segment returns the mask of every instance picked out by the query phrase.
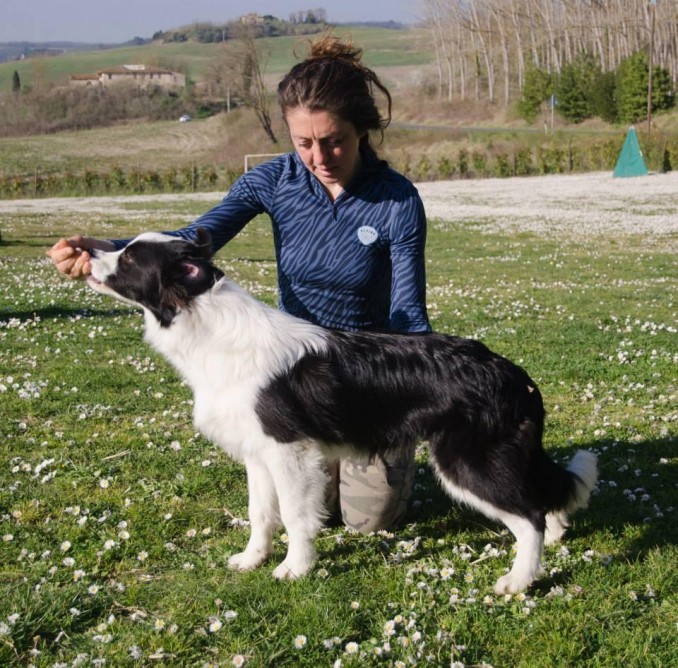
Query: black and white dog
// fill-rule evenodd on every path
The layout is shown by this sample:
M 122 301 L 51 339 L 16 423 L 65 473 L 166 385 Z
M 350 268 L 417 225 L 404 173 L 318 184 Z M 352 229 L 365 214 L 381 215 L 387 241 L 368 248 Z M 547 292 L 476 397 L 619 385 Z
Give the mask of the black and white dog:
M 277 578 L 294 578 L 305 575 L 315 562 L 314 537 L 323 523 L 327 461 L 349 454 L 368 457 L 405 443 L 413 447 L 421 438 L 429 441 L 432 465 L 444 489 L 452 497 L 505 524 L 518 541 L 513 568 L 494 585 L 497 593 L 513 593 L 528 587 L 539 574 L 543 543 L 558 540 L 566 530 L 568 513 L 586 505 L 597 477 L 596 455 L 580 450 L 566 469 L 549 459 L 542 446 L 544 411 L 540 392 L 525 371 L 476 341 L 438 334 L 407 335 L 329 331 L 264 305 L 231 282 L 210 262 L 211 244 L 206 234 L 199 234 L 197 244 L 157 233 L 144 233 L 119 252 L 94 252 L 89 285 L 96 290 L 144 308 L 146 339 L 175 366 L 194 391 L 194 423 L 202 433 L 247 467 L 251 535 L 245 551 L 230 558 L 230 567 L 245 570 L 260 566 L 272 552 L 272 536 L 281 521 L 289 536 L 288 553 L 272 574 Z

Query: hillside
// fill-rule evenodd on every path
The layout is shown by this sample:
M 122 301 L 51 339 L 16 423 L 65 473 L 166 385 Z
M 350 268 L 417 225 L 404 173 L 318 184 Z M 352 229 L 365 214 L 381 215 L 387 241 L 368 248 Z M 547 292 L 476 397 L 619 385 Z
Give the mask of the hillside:
M 193 80 L 198 81 L 205 77 L 211 63 L 230 43 L 224 44 L 178 43 L 155 43 L 139 46 L 127 46 L 113 49 L 71 52 L 60 55 L 0 63 L 0 92 L 10 92 L 14 70 L 18 72 L 23 86 L 31 86 L 42 81 L 65 86 L 71 74 L 92 72 L 121 64 L 140 63 L 163 66 L 183 72 Z M 398 30 L 372 27 L 343 25 L 335 30 L 337 35 L 353 37 L 354 42 L 365 49 L 365 62 L 372 67 L 419 66 L 431 63 L 433 59 L 426 31 L 406 28 Z M 262 38 L 259 42 L 267 55 L 266 72 L 272 76 L 286 71 L 296 62 L 295 51 L 302 57 L 304 52 L 304 39 L 297 37 Z

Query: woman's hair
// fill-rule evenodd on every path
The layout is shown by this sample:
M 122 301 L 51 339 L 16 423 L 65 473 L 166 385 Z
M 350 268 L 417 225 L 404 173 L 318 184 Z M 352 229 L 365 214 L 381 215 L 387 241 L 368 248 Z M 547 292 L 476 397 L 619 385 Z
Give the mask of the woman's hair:
M 311 111 L 325 111 L 334 114 L 343 120 L 352 123 L 359 135 L 363 135 L 360 146 L 370 148 L 369 130 L 380 131 L 383 140 L 383 131 L 391 121 L 391 95 L 376 74 L 361 63 L 362 49 L 331 35 L 325 35 L 310 43 L 310 53 L 307 58 L 293 67 L 278 86 L 278 97 L 283 116 L 291 109 L 303 107 Z M 375 87 L 384 96 L 387 104 L 387 113 L 382 117 L 375 99 Z

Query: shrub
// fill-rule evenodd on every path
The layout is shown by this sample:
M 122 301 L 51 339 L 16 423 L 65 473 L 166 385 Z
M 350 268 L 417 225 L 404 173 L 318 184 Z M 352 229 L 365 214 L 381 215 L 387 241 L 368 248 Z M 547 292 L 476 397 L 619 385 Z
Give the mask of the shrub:
M 496 155 L 495 162 L 495 167 L 494 172 L 495 176 L 500 177 L 509 177 L 513 175 L 513 171 L 510 164 L 508 155 L 505 153 L 500 153 Z
M 532 174 L 534 170 L 532 156 L 532 151 L 528 148 L 521 148 L 514 154 L 514 174 L 520 176 L 524 176 Z
M 438 160 L 437 169 L 438 175 L 440 179 L 450 179 L 454 175 L 455 169 L 453 163 L 448 157 L 444 156 Z
M 469 174 L 469 166 L 468 151 L 463 148 L 459 150 L 458 157 L 458 170 L 461 177 L 467 177 Z
M 483 153 L 473 151 L 471 157 L 473 167 L 473 171 L 476 176 L 482 176 L 486 175 L 487 171 L 487 156 Z

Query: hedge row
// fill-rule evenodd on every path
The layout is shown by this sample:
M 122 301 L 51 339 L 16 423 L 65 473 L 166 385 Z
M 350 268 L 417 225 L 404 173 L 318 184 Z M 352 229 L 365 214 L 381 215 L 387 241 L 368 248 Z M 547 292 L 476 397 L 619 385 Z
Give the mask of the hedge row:
M 613 171 L 624 141 L 624 137 L 584 145 L 564 144 L 553 143 L 535 148 L 519 147 L 504 150 L 495 147 L 482 149 L 460 148 L 456 154 L 433 158 L 424 153 L 414 160 L 410 154 L 402 153 L 391 157 L 391 165 L 414 181 L 441 180 L 457 178 L 505 177 L 553 174 L 594 171 Z M 678 168 L 678 139 L 667 139 L 663 137 L 649 139 L 641 137 L 641 146 L 646 164 L 651 171 L 666 172 Z
M 480 177 L 503 177 L 613 170 L 625 138 L 618 138 L 581 145 L 567 144 L 555 142 L 534 148 L 516 147 L 505 149 L 492 146 L 481 149 L 462 147 L 450 155 L 435 158 L 424 152 L 415 157 L 404 151 L 387 157 L 393 167 L 414 181 L 439 180 Z M 201 167 L 194 165 L 160 170 L 123 169 L 117 166 L 107 173 L 86 169 L 81 172 L 71 172 L 25 175 L 0 175 L 0 199 L 48 196 L 180 192 L 227 190 L 242 172 L 236 169 L 226 168 L 218 170 L 214 166 Z M 678 138 L 668 138 L 658 135 L 650 138 L 641 136 L 641 144 L 647 166 L 652 171 L 669 171 L 678 168 Z
M 242 172 L 234 169 L 217 170 L 214 166 L 201 167 L 193 165 L 179 168 L 172 167 L 162 170 L 134 168 L 126 170 L 117 165 L 107 172 L 85 169 L 79 172 L 73 171 L 41 173 L 36 170 L 32 175 L 12 175 L 0 174 L 0 198 L 12 198 L 58 196 L 84 196 L 110 194 L 191 192 L 213 190 L 227 190 Z

